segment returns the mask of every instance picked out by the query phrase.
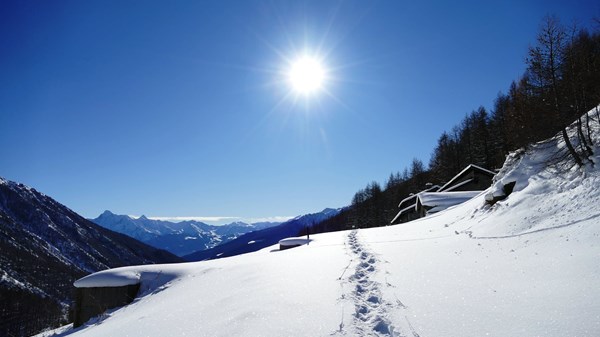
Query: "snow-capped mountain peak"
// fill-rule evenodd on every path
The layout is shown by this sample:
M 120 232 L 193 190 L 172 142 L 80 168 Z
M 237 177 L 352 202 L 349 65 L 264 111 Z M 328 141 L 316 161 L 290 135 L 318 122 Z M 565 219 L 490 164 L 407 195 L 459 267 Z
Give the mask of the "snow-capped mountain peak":
M 144 215 L 137 218 L 125 215 L 119 215 L 106 211 L 92 221 L 106 228 L 129 236 L 155 247 L 169 251 L 180 257 L 198 251 L 208 249 L 220 244 L 227 242 L 254 230 L 276 225 L 280 223 L 261 223 L 256 226 L 239 221 L 219 226 L 213 226 L 199 221 L 189 220 L 178 222 L 173 222 L 151 219 Z

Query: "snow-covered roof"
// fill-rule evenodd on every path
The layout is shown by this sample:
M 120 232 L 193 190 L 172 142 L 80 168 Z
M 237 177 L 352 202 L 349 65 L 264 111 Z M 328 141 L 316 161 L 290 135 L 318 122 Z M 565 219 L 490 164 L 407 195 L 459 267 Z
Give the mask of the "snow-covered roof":
M 464 202 L 478 195 L 482 191 L 470 191 L 448 192 L 426 192 L 424 191 L 410 197 L 416 198 L 414 203 L 400 210 L 390 223 L 394 223 L 401 215 L 411 210 L 417 208 L 417 200 L 424 206 L 431 207 L 427 213 L 434 213 Z M 462 185 L 462 183 L 456 186 Z
M 429 192 L 434 192 L 440 189 L 440 186 L 438 185 L 434 185 L 418 193 Z M 411 199 L 416 198 L 416 195 L 417 194 L 411 194 L 400 202 L 398 206 L 399 207 L 401 207 L 402 204 Z M 413 204 L 416 203 L 416 199 L 415 199 Z
M 439 187 L 439 191 L 445 191 L 448 187 L 452 186 L 455 182 L 457 180 L 466 172 L 472 168 L 473 168 L 486 173 L 491 174 L 492 177 L 496 174 L 494 172 L 481 167 L 473 164 L 468 165 L 468 166 L 455 176 L 449 181 L 440 188 Z
M 399 203 L 398 207 L 401 207 L 405 203 L 405 207 L 400 210 L 390 223 L 394 223 L 398 218 L 402 214 L 408 211 L 413 208 L 416 210 L 417 204 L 417 196 L 422 193 L 426 193 L 428 192 L 432 193 L 438 190 L 441 187 L 438 185 L 434 185 L 416 194 L 412 194 L 408 197 L 404 199 Z M 415 199 L 413 200 L 411 202 L 411 199 Z
M 151 283 L 156 286 L 166 283 L 180 276 L 181 272 L 180 264 L 165 264 L 163 265 L 153 265 L 131 266 L 105 270 L 88 275 L 74 282 L 74 287 L 79 288 L 104 287 L 118 287 L 142 283 Z
M 294 246 L 307 244 L 312 240 L 305 238 L 307 237 L 289 237 L 291 238 L 286 238 L 279 241 L 279 244 L 283 246 Z
M 459 192 L 430 192 L 420 193 L 418 196 L 419 202 L 424 206 L 435 208 L 439 211 L 447 208 L 464 202 L 476 196 L 482 192 L 480 191 L 461 191 Z
M 128 269 L 130 270 L 111 270 L 111 272 L 100 273 L 89 275 L 74 282 L 74 286 L 78 288 L 103 287 L 120 287 L 140 283 L 140 273 L 134 270 Z

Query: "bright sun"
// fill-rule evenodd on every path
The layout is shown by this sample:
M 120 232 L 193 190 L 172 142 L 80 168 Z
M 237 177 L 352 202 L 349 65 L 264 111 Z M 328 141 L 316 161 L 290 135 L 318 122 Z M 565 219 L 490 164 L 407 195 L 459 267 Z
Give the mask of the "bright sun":
M 292 62 L 288 77 L 293 90 L 298 94 L 309 95 L 314 93 L 323 87 L 325 80 L 325 69 L 319 60 L 313 57 L 307 56 L 303 56 Z

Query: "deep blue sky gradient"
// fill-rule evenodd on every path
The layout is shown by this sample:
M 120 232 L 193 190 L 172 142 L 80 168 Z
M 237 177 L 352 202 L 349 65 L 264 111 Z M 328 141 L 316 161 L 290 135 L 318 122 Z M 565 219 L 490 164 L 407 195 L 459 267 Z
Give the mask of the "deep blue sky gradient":
M 35 187 L 87 217 L 94 217 L 107 208 L 117 213 L 156 216 L 235 216 L 253 218 L 281 215 L 291 216 L 349 204 L 354 192 L 373 180 L 383 183 L 390 172 L 403 170 L 415 156 L 427 163 L 438 136 L 480 105 L 490 108 L 496 96 L 523 73 L 527 47 L 533 43 L 543 16 L 555 13 L 567 25 L 574 20 L 592 27 L 591 18 L 600 16 L 600 4 L 594 1 L 569 1 L 291 1 L 2 1 L 0 10 L 0 176 Z M 323 56 L 331 74 L 325 93 L 307 100 L 291 96 L 281 73 L 290 59 L 305 49 Z

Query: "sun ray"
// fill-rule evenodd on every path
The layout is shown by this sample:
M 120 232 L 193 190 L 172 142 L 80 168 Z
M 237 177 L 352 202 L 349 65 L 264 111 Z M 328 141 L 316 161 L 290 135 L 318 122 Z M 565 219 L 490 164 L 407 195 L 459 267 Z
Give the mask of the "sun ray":
M 348 58 L 349 53 L 339 54 L 339 48 L 352 34 L 352 29 L 339 29 L 337 20 L 342 6 L 341 2 L 330 14 L 321 30 L 317 30 L 318 26 L 311 25 L 310 17 L 301 18 L 299 25 L 290 26 L 289 22 L 284 22 L 277 8 L 272 8 L 273 22 L 278 35 L 266 35 L 255 32 L 250 32 L 264 49 L 269 50 L 274 57 L 257 67 L 231 66 L 238 68 L 264 74 L 267 81 L 256 83 L 256 87 L 246 89 L 272 93 L 274 99 L 257 121 L 255 128 L 248 129 L 251 137 L 267 124 L 280 121 L 281 132 L 292 126 L 302 133 L 321 130 L 320 134 L 310 134 L 311 137 L 323 140 L 327 139 L 324 135 L 326 115 L 331 112 L 330 106 L 338 106 L 350 116 L 358 114 L 350 105 L 351 100 L 341 99 L 337 90 L 347 84 L 366 84 L 365 80 L 352 79 L 352 69 L 367 66 L 379 57 L 375 55 L 365 55 L 361 58 Z

